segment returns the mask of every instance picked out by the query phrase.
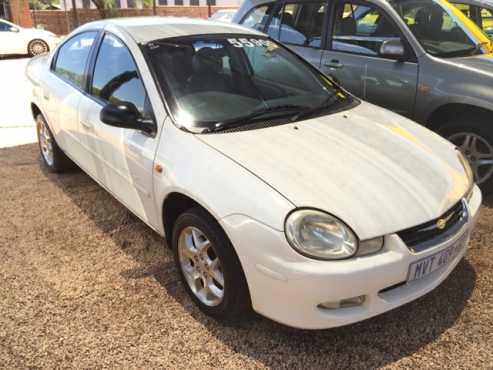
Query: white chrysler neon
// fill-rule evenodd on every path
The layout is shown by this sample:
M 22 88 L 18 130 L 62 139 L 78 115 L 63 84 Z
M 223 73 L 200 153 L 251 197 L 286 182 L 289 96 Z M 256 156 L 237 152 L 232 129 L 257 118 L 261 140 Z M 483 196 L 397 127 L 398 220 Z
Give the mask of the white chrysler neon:
M 289 326 L 312 329 L 335 327 L 366 319 L 418 298 L 439 285 L 462 259 L 481 204 L 481 191 L 474 185 L 468 163 L 454 146 L 432 132 L 400 116 L 356 99 L 286 48 L 262 34 L 238 26 L 180 18 L 137 18 L 102 21 L 82 26 L 67 37 L 52 55 L 35 58 L 26 70 L 33 84 L 32 112 L 37 123 L 41 153 L 46 165 L 55 173 L 65 170 L 73 161 L 160 235 L 166 236 L 187 291 L 201 309 L 212 316 L 225 319 L 240 317 L 252 308 L 259 313 Z

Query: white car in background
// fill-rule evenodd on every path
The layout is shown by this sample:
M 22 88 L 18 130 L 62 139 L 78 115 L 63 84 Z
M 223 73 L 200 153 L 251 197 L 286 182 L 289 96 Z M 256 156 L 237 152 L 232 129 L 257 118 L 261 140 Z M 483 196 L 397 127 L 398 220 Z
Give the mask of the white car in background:
M 237 9 L 221 9 L 217 11 L 209 18 L 209 20 L 214 21 L 229 23 L 232 23 L 232 21 L 237 11 Z
M 63 172 L 73 161 L 166 240 L 174 253 L 176 265 L 189 295 L 204 312 L 218 318 L 241 318 L 250 308 L 274 320 L 295 327 L 312 329 L 329 328 L 367 319 L 418 298 L 439 285 L 462 259 L 478 215 L 482 197 L 466 158 L 450 142 L 406 118 L 353 97 L 303 59 L 264 34 L 235 25 L 182 18 L 135 18 L 106 20 L 87 24 L 74 31 L 52 54 L 33 59 L 26 72 L 33 83 L 32 112 L 37 124 L 41 156 L 51 172 Z
M 28 55 L 33 56 L 42 54 L 54 49 L 60 40 L 54 33 L 45 30 L 30 28 L 24 28 L 0 18 L 0 55 L 28 54 Z

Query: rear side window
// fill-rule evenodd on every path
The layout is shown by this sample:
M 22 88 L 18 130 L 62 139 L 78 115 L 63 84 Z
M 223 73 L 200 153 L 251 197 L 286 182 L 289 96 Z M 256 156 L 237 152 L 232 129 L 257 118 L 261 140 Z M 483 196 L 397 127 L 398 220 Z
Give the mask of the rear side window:
M 265 27 L 274 4 L 273 3 L 266 5 L 260 6 L 250 11 L 247 16 L 243 19 L 241 23 L 243 26 L 251 28 L 259 31 L 263 31 Z
M 3 23 L 0 19 L 0 32 L 6 32 L 10 31 L 11 26 L 8 24 L 4 22 Z
M 286 4 L 281 15 L 281 26 L 279 40 L 283 42 L 296 45 L 313 47 L 318 48 L 321 46 L 321 39 L 324 20 L 325 8 L 325 2 L 303 2 L 299 3 Z
M 85 70 L 90 52 L 96 38 L 97 32 L 86 32 L 73 37 L 63 45 L 59 49 L 54 70 L 57 75 L 71 82 L 82 89 L 83 86 Z
M 119 39 L 111 35 L 107 34 L 104 38 L 99 51 L 95 67 L 91 91 L 92 95 L 106 102 L 117 104 L 124 102 L 134 104 L 135 106 L 144 117 L 150 117 L 150 108 L 145 89 L 137 71 L 137 68 L 129 50 Z

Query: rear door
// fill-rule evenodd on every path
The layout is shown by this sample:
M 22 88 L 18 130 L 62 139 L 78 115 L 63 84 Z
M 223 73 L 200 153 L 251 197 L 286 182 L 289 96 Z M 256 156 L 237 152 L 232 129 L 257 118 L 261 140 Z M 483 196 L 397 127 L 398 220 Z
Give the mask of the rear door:
M 81 134 L 85 139 L 85 144 L 88 149 L 87 156 L 93 176 L 134 213 L 144 221 L 152 225 L 156 224 L 155 206 L 153 199 L 152 185 L 154 156 L 158 142 L 158 137 L 139 130 L 115 127 L 107 125 L 100 120 L 100 114 L 103 107 L 107 104 L 132 103 L 139 111 L 143 119 L 154 121 L 154 114 L 138 68 L 131 53 L 123 41 L 110 33 L 106 33 L 101 43 L 95 62 L 88 94 L 82 97 L 80 107 L 80 128 Z
M 338 1 L 334 9 L 328 47 L 324 54 L 322 66 L 323 71 L 333 76 L 349 91 L 361 98 L 404 115 L 412 116 L 414 109 L 418 72 L 418 65 L 413 51 L 409 48 L 398 27 L 389 15 L 382 9 L 368 2 L 356 1 Z M 400 39 L 407 50 L 407 55 L 397 60 L 379 54 L 383 41 Z
M 269 35 L 275 39 L 280 41 L 305 59 L 319 69 L 323 52 L 323 41 L 325 38 L 325 22 L 327 5 L 327 1 L 313 0 L 290 0 L 274 9 L 268 26 L 266 30 Z
M 70 157 L 86 170 L 88 164 L 86 153 L 85 143 L 79 132 L 79 106 L 80 100 L 83 95 L 86 81 L 86 70 L 90 54 L 98 34 L 97 30 L 78 34 L 66 41 L 58 50 L 51 67 L 51 71 L 48 75 L 43 91 L 44 106 L 48 115 L 47 119 L 54 133 L 58 143 Z

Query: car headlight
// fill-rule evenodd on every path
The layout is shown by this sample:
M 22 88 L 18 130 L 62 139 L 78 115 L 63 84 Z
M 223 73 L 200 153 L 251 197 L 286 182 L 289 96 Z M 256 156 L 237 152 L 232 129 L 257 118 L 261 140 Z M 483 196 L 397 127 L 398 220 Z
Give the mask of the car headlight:
M 332 260 L 348 258 L 355 255 L 358 250 L 358 238 L 350 228 L 341 221 L 335 217 L 320 211 L 309 209 L 293 211 L 287 218 L 285 224 L 285 230 L 288 241 L 293 248 L 305 256 L 317 259 Z
M 474 174 L 468 160 L 464 155 L 461 150 L 457 148 L 458 158 L 463 167 L 467 177 L 468 181 L 468 189 L 465 195 L 466 200 L 469 201 L 472 195 L 474 187 Z

